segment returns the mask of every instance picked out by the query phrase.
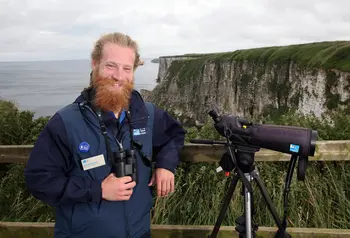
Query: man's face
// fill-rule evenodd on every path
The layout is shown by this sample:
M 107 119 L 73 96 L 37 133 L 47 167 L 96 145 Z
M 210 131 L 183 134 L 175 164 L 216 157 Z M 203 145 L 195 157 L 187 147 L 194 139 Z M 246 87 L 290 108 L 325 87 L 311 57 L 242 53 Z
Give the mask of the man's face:
M 135 53 L 133 49 L 119 46 L 118 45 L 109 43 L 104 46 L 101 62 L 92 62 L 93 72 L 93 85 L 96 89 L 96 96 L 95 103 L 102 109 L 115 112 L 127 107 L 128 105 L 132 89 L 133 89 Z

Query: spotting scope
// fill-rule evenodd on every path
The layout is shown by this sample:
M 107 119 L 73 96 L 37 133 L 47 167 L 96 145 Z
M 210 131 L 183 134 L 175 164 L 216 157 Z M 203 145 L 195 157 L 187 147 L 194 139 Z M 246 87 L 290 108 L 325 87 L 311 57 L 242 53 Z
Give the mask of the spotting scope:
M 308 156 L 314 156 L 318 135 L 317 131 L 307 128 L 292 126 L 261 124 L 250 122 L 245 118 L 237 116 L 228 115 L 226 114 L 219 116 L 215 110 L 211 110 L 209 114 L 215 122 L 214 126 L 220 135 L 224 136 L 228 136 L 233 143 L 243 145 L 248 145 L 298 156 L 299 157 L 298 168 L 298 180 L 304 180 L 308 160 Z

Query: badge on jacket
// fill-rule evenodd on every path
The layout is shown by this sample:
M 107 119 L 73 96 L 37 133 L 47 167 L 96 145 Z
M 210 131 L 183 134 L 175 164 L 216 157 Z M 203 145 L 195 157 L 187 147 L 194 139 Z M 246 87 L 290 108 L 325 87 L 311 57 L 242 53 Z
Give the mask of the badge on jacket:
M 133 129 L 133 135 L 135 136 L 142 135 L 146 134 L 146 128 L 140 128 L 138 129 Z
M 95 156 L 81 160 L 81 161 L 83 168 L 84 171 L 98 167 L 105 165 L 105 162 L 104 155 L 102 154 Z

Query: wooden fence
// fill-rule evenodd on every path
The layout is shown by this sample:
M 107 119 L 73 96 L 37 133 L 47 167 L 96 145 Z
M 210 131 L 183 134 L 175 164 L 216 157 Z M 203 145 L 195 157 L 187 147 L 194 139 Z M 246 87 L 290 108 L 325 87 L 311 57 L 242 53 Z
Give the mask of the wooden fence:
M 338 141 L 321 141 L 317 142 L 315 157 L 309 157 L 309 161 L 350 161 L 350 140 L 340 140 Z M 225 151 L 224 145 L 210 145 L 186 144 L 181 154 L 181 160 L 192 163 L 205 162 L 209 163 L 218 162 Z M 206 237 L 212 230 L 213 226 L 189 226 L 167 225 L 152 225 L 153 237 L 188 237 L 186 231 L 191 231 L 191 237 Z M 11 163 L 25 163 L 34 145 L 0 145 L 0 164 Z M 6 222 L 0 222 L 0 233 L 5 230 L 4 234 L 8 234 L 12 235 L 23 230 L 37 229 L 36 234 L 42 232 L 48 236 L 52 236 L 54 223 L 28 223 Z M 294 237 L 350 237 L 350 230 L 330 229 L 291 228 L 287 228 L 288 232 Z M 261 149 L 255 156 L 255 161 L 290 161 L 290 155 L 264 149 Z M 260 234 L 264 237 L 272 237 L 277 228 L 271 227 L 260 227 Z M 231 237 L 234 232 L 234 227 L 224 226 L 220 229 L 222 233 L 220 237 Z M 165 230 L 169 233 L 164 233 Z
M 313 157 L 309 157 L 309 161 L 346 161 L 350 160 L 350 140 L 339 140 L 335 141 L 321 141 L 317 142 L 315 156 Z M 192 162 L 190 163 L 205 162 L 211 163 L 219 161 L 222 155 L 226 150 L 223 145 L 209 145 L 189 144 L 185 144 L 181 154 L 181 161 Z M 0 145 L 0 163 L 25 163 L 34 145 Z M 256 153 L 255 160 L 258 161 L 290 161 L 290 155 L 288 154 L 278 152 L 265 149 L 262 149 Z

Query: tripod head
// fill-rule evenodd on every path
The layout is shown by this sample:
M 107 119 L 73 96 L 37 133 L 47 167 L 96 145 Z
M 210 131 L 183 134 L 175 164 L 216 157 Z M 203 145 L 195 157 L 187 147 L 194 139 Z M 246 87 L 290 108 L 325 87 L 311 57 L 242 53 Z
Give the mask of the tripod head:
M 199 144 L 224 145 L 229 148 L 230 146 L 233 151 L 232 157 L 229 150 L 224 153 L 221 158 L 219 162 L 220 168 L 226 172 L 230 172 L 236 168 L 239 168 L 243 173 L 247 173 L 251 172 L 254 168 L 254 154 L 260 150 L 260 148 L 255 146 L 248 145 L 244 145 L 240 143 L 233 143 L 222 141 L 209 140 L 197 139 L 193 139 L 189 141 L 192 143 Z

